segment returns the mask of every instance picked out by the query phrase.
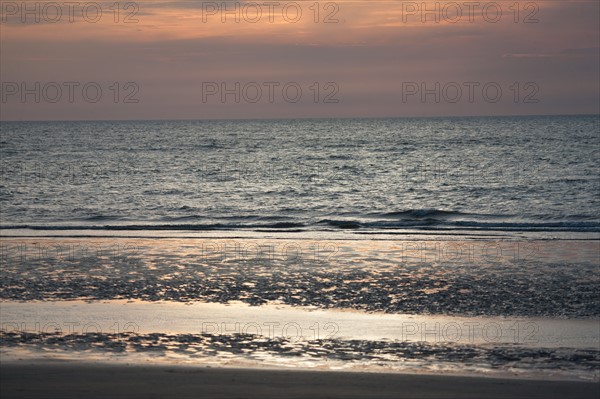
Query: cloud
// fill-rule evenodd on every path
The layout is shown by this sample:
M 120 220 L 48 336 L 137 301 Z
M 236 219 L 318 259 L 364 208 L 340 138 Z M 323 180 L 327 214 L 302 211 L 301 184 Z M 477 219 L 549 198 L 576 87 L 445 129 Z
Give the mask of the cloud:
M 18 101 L 3 105 L 2 118 L 72 119 L 72 115 L 101 119 L 111 119 L 117 116 L 141 118 L 280 117 L 343 116 L 388 116 L 465 114 L 588 113 L 598 110 L 599 30 L 593 7 L 598 11 L 598 4 L 540 5 L 539 24 L 514 23 L 511 15 L 499 23 L 487 23 L 480 18 L 472 23 L 401 23 L 395 2 L 339 2 L 338 23 L 315 23 L 312 13 L 300 22 L 222 23 L 220 17 L 203 24 L 198 2 L 140 2 L 139 23 L 117 24 L 109 17 L 97 23 L 2 25 L 0 70 L 2 81 L 23 82 L 98 81 L 107 87 L 113 82 L 136 82 L 140 88 L 138 105 L 108 104 L 23 104 Z M 326 105 L 318 102 L 278 103 L 202 103 L 201 86 L 204 81 L 231 82 L 299 82 L 309 94 L 311 84 L 333 82 L 339 85 L 339 103 Z M 472 103 L 402 103 L 402 84 L 408 81 L 428 84 L 456 82 L 498 82 L 504 89 L 504 101 L 496 104 L 480 101 Z M 510 86 L 516 83 L 536 82 L 540 88 L 541 103 L 535 105 L 510 102 Z

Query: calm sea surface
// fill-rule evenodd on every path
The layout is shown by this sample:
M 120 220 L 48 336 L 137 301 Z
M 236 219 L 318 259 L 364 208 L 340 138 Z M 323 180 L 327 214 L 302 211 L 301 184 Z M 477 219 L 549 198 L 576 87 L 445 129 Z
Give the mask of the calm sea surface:
M 29 227 L 33 228 L 212 230 L 354 230 L 358 231 L 435 230 L 581 232 L 600 232 L 600 172 L 600 120 L 598 116 L 553 116 L 549 117 L 500 117 L 385 119 L 200 121 L 47 122 L 2 122 L 1 131 L 2 179 L 0 185 L 1 224 L 4 229 Z

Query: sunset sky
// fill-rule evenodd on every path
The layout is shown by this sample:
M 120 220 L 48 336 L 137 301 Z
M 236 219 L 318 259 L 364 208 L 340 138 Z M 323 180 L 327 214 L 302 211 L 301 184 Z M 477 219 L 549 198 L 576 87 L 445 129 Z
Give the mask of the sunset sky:
M 1 44 L 2 120 L 269 118 L 559 114 L 599 113 L 600 1 L 483 1 L 470 10 L 469 2 L 427 2 L 426 9 L 439 11 L 423 16 L 420 2 L 339 0 L 335 2 L 295 1 L 266 2 L 140 1 L 134 3 L 120 2 L 118 17 L 114 11 L 114 2 L 81 4 L 99 4 L 103 13 L 95 23 L 95 7 L 88 7 L 87 19 L 82 16 L 82 7 L 73 7 L 73 22 L 69 22 L 68 8 L 58 1 L 59 8 L 29 1 L 33 13 L 24 15 L 20 2 L 2 2 Z M 91 82 L 103 90 L 98 102 L 85 101 L 80 88 Z M 235 88 L 239 82 L 240 101 L 236 103 L 234 94 L 202 93 L 208 89 Z M 303 93 L 297 102 L 286 101 L 282 88 L 290 86 L 289 97 L 299 86 Z M 21 98 L 21 87 L 34 88 L 39 81 L 40 102 L 36 103 L 33 93 Z M 434 91 L 438 82 L 439 103 L 433 94 L 413 93 L 424 84 Z M 63 87 L 62 97 L 56 102 L 46 101 L 55 97 L 55 85 Z M 64 82 L 73 82 L 74 98 L 71 103 Z M 263 88 L 262 97 L 255 103 L 246 100 L 255 97 L 257 85 Z M 238 23 L 233 13 L 221 13 L 226 2 L 229 11 L 237 9 Z M 268 101 L 269 83 L 273 89 L 273 102 Z M 123 103 L 128 94 L 138 103 Z M 462 88 L 462 97 L 457 99 L 456 87 Z M 128 24 L 122 20 L 133 12 Z M 485 98 L 482 87 L 490 89 Z M 456 14 L 458 4 L 463 16 Z M 494 92 L 500 86 L 501 96 Z

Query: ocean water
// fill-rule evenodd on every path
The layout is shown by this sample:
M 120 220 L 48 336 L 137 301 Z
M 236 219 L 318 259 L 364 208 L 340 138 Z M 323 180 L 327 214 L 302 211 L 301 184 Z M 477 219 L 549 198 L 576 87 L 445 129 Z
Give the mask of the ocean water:
M 4 359 L 52 358 L 215 365 L 317 368 L 322 369 L 450 373 L 600 380 L 600 294 L 600 118 L 596 116 L 543 116 L 537 117 L 197 121 L 1 122 L 0 236 L 0 352 Z
M 600 172 L 600 120 L 598 116 L 542 116 L 538 117 L 501 117 L 382 119 L 194 121 L 50 122 L 2 122 L 1 129 L 2 175 L 0 197 L 2 228 L 172 230 L 259 230 L 263 229 L 319 231 L 348 230 L 357 232 L 419 230 L 434 231 L 577 232 L 600 233 Z

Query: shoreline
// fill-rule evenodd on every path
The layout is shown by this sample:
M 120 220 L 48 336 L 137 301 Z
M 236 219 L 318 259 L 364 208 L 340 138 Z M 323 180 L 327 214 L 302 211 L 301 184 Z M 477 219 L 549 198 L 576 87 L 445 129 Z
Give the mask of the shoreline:
M 596 398 L 600 391 L 600 382 L 533 380 L 529 379 L 416 374 L 360 372 L 218 368 L 188 366 L 95 364 L 77 361 L 61 362 L 21 362 L 0 363 L 0 393 L 3 398 L 81 398 L 125 397 L 133 398 L 164 397 L 193 398 L 201 397 L 222 398 L 332 398 L 341 397 L 364 398 L 510 398 Z

